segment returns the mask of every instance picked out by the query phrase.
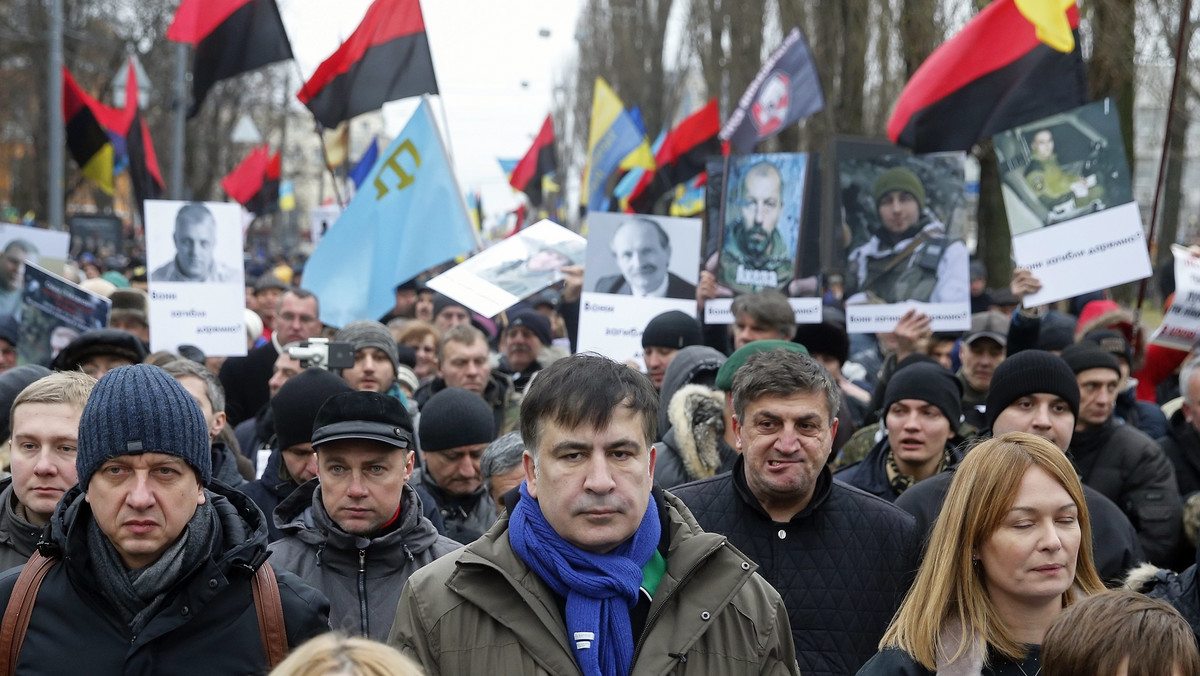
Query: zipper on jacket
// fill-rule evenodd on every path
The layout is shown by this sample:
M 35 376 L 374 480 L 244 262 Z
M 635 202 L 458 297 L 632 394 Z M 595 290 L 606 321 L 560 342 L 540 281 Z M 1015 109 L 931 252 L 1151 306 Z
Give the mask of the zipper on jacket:
M 710 550 L 701 557 L 690 567 L 656 610 L 648 617 L 643 629 L 642 635 L 638 640 L 630 665 L 636 665 L 645 638 L 666 605 L 677 590 L 683 588 L 697 570 L 717 551 L 726 545 L 724 540 L 719 544 Z M 679 661 L 686 662 L 686 656 Z M 681 654 L 686 655 L 686 651 Z
M 369 637 L 369 628 L 366 585 L 365 578 L 365 561 L 366 549 L 359 549 L 359 560 L 358 591 L 360 603 L 360 612 L 361 634 L 364 637 Z

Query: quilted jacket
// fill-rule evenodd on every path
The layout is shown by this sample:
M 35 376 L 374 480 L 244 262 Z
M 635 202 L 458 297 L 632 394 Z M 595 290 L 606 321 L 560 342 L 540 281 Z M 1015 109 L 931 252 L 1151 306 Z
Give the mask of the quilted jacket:
M 747 487 L 744 472 L 744 459 L 740 456 L 731 472 L 678 487 L 672 491 L 687 504 L 704 530 L 728 536 L 731 543 L 759 565 L 759 573 L 780 592 L 788 610 L 800 671 L 807 676 L 853 674 L 876 653 L 878 643 L 907 590 L 917 568 L 919 544 L 915 519 L 887 502 L 835 480 L 827 467 L 821 471 L 810 504 L 787 523 L 773 522 Z

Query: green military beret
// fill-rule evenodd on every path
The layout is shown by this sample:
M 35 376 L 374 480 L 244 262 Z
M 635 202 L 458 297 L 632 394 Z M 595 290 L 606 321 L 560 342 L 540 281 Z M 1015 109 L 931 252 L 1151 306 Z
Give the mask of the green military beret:
M 728 392 L 732 390 L 734 373 L 745 364 L 749 357 L 760 352 L 781 349 L 809 355 L 807 348 L 800 344 L 788 341 L 778 340 L 761 340 L 749 343 L 735 351 L 718 370 L 715 383 L 717 389 Z

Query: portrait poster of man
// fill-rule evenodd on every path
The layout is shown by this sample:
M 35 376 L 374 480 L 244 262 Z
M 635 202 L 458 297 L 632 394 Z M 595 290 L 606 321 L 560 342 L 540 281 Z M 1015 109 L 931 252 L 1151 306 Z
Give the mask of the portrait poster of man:
M 931 317 L 934 331 L 952 331 L 969 329 L 969 254 L 963 238 L 964 206 L 964 155 L 956 152 L 917 156 L 899 155 L 843 158 L 838 161 L 843 220 L 841 226 L 845 266 L 844 292 L 848 332 L 891 331 L 902 314 L 914 304 Z
M 588 212 L 589 234 L 580 311 L 578 350 L 596 352 L 620 361 L 630 360 L 642 364 L 641 332 L 650 320 L 663 312 L 678 310 L 694 316 L 696 311 L 696 285 L 699 277 L 702 228 L 701 219 L 615 213 Z
M 49 366 L 53 358 L 77 336 L 89 330 L 107 327 L 112 302 L 108 298 L 91 292 L 33 263 L 27 263 L 24 272 L 22 293 L 23 307 L 17 352 L 17 363 Z
M 724 198 L 725 211 L 719 239 L 721 245 L 715 267 L 718 284 L 737 293 L 756 292 L 766 288 L 785 290 L 794 277 L 796 256 L 799 240 L 808 156 L 804 154 L 766 154 L 738 156 L 731 159 Z
M 0 225 L 0 314 L 11 314 L 19 319 L 22 315 L 24 278 L 27 264 L 35 264 L 56 275 L 63 273 L 68 251 L 69 233 L 9 224 Z
M 145 204 L 147 266 L 149 271 L 151 351 L 176 351 L 181 344 L 195 345 L 210 356 L 241 356 L 245 354 L 243 244 L 240 206 L 234 203 L 195 202 L 147 200 Z
M 1026 305 L 1041 304 L 1144 278 L 1150 274 L 1150 264 L 1138 206 L 1135 201 L 1117 109 L 1109 98 L 1004 131 L 993 138 L 1002 182 L 1002 196 L 1013 242 L 1015 264 L 1032 270 L 1042 283 L 1042 290 L 1025 298 Z
M 542 220 L 497 243 L 428 282 L 429 287 L 459 301 L 484 317 L 493 317 L 523 299 L 534 294 L 564 278 L 563 267 L 583 264 L 587 239 L 549 220 Z

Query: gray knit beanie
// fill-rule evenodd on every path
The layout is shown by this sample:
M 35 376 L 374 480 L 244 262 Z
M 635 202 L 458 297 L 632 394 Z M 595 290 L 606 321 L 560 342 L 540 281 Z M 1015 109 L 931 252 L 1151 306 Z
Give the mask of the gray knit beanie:
M 359 320 L 350 323 L 337 332 L 334 339 L 335 342 L 348 342 L 352 344 L 355 352 L 368 347 L 377 348 L 386 354 L 393 367 L 393 372 L 396 372 L 398 365 L 398 356 L 397 345 L 390 332 L 383 324 L 372 320 Z
M 202 411 L 196 400 L 178 381 L 156 366 L 139 364 L 112 369 L 95 386 L 80 416 L 76 465 L 79 485 L 86 491 L 91 477 L 102 464 L 114 457 L 152 452 L 176 456 L 186 461 L 196 472 L 202 484 L 207 485 L 211 479 L 211 455 L 207 425 Z

